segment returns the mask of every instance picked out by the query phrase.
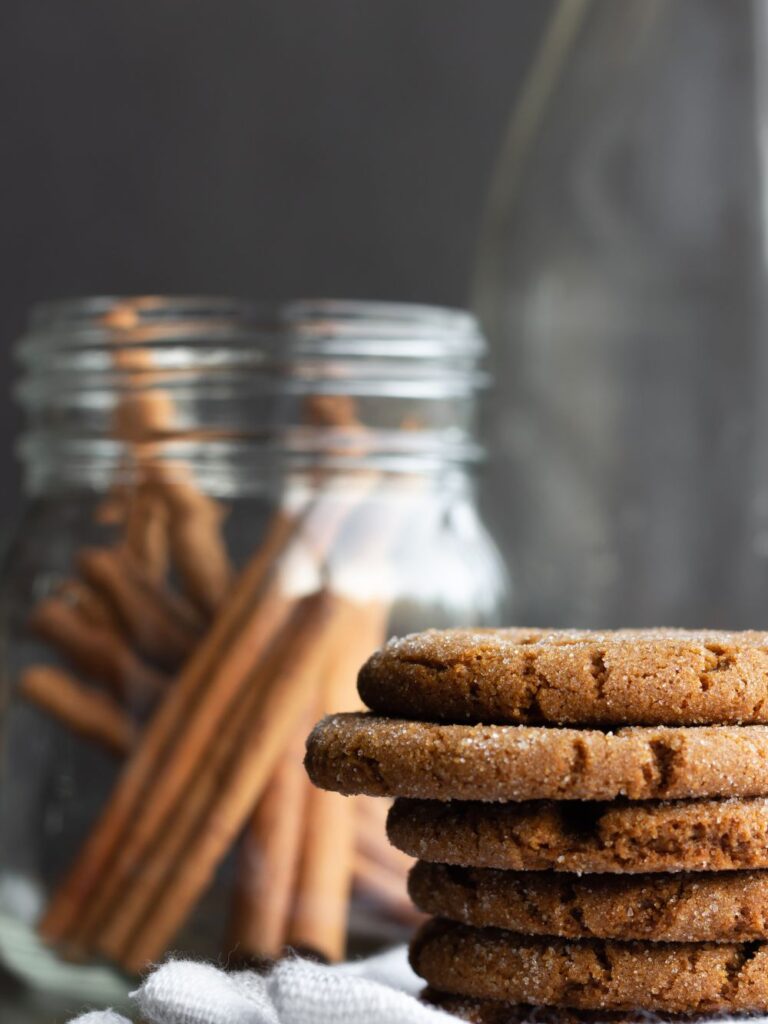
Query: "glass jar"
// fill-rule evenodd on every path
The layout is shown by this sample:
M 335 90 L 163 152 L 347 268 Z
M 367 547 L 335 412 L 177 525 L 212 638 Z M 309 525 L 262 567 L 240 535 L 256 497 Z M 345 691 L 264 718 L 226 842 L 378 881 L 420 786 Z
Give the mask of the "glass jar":
M 493 480 L 492 508 L 505 509 L 505 549 L 516 568 L 521 620 L 564 626 L 646 626 L 660 623 L 698 628 L 765 628 L 768 590 L 768 439 L 764 397 L 768 380 L 766 245 L 767 5 L 757 0 L 559 0 L 513 112 L 493 180 L 478 261 L 475 302 L 490 343 L 495 378 L 504 383 L 490 404 L 490 436 L 502 463 Z
M 386 635 L 437 626 L 498 623 L 508 593 L 504 568 L 476 512 L 472 469 L 480 453 L 472 433 L 483 343 L 469 314 L 426 307 L 352 302 L 295 302 L 270 310 L 240 300 L 145 298 L 65 301 L 37 308 L 18 350 L 22 373 L 18 391 L 28 422 L 20 447 L 29 501 L 5 570 L 6 693 L 0 894 L 0 953 L 3 965 L 30 985 L 103 997 L 167 952 L 249 962 L 294 946 L 332 960 L 353 951 L 398 938 L 408 919 L 403 860 L 385 844 L 381 803 L 312 791 L 302 771 L 303 740 L 324 712 L 356 707 L 355 670 Z

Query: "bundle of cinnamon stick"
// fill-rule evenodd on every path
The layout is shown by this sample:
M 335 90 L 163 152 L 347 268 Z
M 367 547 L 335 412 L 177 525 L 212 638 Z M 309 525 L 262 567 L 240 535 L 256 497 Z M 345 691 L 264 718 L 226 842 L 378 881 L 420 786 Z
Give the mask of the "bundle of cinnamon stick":
M 327 570 L 329 556 L 343 538 L 353 557 L 385 558 L 399 524 L 393 519 L 373 537 L 365 528 L 380 483 L 371 472 L 351 491 L 318 474 L 312 494 L 299 500 L 288 494 L 247 563 L 235 573 L 224 538 L 225 508 L 198 488 L 188 466 L 165 461 L 163 441 L 181 438 L 171 400 L 147 347 L 116 346 L 114 359 L 127 385 L 115 411 L 114 434 L 125 442 L 132 483 L 113 488 L 99 510 L 100 519 L 113 525 L 117 539 L 112 545 L 79 551 L 70 577 L 35 607 L 30 624 L 68 666 L 32 665 L 20 679 L 21 692 L 87 740 L 100 743 L 125 760 L 113 792 L 54 893 L 38 928 L 44 939 L 73 959 L 102 954 L 133 975 L 167 951 L 224 862 L 237 847 L 237 875 L 225 952 L 243 959 L 276 957 L 290 946 L 334 961 L 344 954 L 349 901 L 353 885 L 393 916 L 410 917 L 404 882 L 409 863 L 386 844 L 377 801 L 353 800 L 311 788 L 302 768 L 304 737 L 320 713 L 356 708 L 356 669 L 385 637 L 388 609 L 382 601 L 338 590 Z M 353 406 L 346 399 L 307 401 L 307 421 L 357 430 Z M 124 309 L 119 329 L 133 321 Z

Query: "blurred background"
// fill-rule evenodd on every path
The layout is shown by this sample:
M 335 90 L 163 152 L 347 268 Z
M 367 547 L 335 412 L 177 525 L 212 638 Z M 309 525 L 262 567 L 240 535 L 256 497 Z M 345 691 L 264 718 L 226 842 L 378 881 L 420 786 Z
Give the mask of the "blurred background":
M 0 113 L 4 157 L 0 166 L 0 367 L 6 399 L 0 406 L 2 514 L 6 530 L 18 510 L 19 476 L 11 449 L 20 418 L 10 401 L 12 340 L 19 336 L 29 303 L 45 298 L 104 293 L 218 293 L 271 298 L 324 295 L 465 304 L 491 168 L 517 91 L 551 6 L 546 0 L 484 0 L 480 8 L 463 0 L 397 0 L 361 3 L 357 0 L 157 0 L 153 3 L 43 0 L 7 0 L 0 11 Z
M 54 0 L 8 0 L 0 14 L 0 121 L 2 125 L 0 364 L 7 400 L 0 405 L 2 525 L 6 534 L 19 508 L 19 474 L 11 449 L 21 420 L 9 398 L 14 374 L 10 352 L 31 303 L 42 298 L 105 293 L 220 293 L 253 297 L 336 296 L 472 305 L 490 338 L 494 391 L 484 404 L 483 436 L 491 455 L 481 494 L 484 513 L 515 577 L 515 619 L 560 624 L 759 624 L 768 575 L 765 386 L 765 3 L 761 0 L 563 0 L 482 0 L 396 0 L 386 3 L 249 0 L 62 5 Z

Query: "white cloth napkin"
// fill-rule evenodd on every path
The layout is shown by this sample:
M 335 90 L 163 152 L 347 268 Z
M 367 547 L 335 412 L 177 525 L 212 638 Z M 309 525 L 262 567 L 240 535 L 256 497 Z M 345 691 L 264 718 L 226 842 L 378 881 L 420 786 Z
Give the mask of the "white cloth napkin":
M 454 1017 L 420 1003 L 414 996 L 423 985 L 408 965 L 405 946 L 363 961 L 328 967 L 299 959 L 285 960 L 264 976 L 249 972 L 226 973 L 208 964 L 182 960 L 170 961 L 156 969 L 131 997 L 136 1006 L 136 1015 L 147 1024 L 361 1024 L 457 1024 Z M 127 1018 L 110 1010 L 85 1013 L 70 1024 L 132 1024 Z
M 456 1018 L 419 1002 L 415 996 L 424 984 L 409 967 L 405 946 L 369 959 L 330 967 L 299 959 L 283 960 L 267 976 L 248 971 L 229 974 L 208 964 L 182 960 L 170 961 L 157 968 L 131 997 L 136 1007 L 136 1015 L 145 1024 L 456 1024 Z M 126 1017 L 109 1009 L 84 1013 L 69 1024 L 133 1024 Z M 713 1017 L 712 1024 L 738 1024 L 724 1015 Z M 638 1013 L 638 1020 L 648 1024 L 658 1019 L 651 1013 Z M 750 1018 L 749 1024 L 768 1024 L 768 1016 Z

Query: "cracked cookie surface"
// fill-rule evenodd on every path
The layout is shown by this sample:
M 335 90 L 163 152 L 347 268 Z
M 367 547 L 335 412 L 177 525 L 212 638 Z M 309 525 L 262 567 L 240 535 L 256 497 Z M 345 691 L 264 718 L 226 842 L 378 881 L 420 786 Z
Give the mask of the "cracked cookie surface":
M 397 798 L 389 812 L 387 827 L 390 842 L 405 853 L 428 862 L 523 871 L 552 869 L 561 872 L 623 873 L 739 870 L 768 868 L 768 800 L 762 798 L 629 803 L 539 802 L 498 804 L 454 801 L 444 802 Z
M 550 939 L 536 939 L 497 929 L 478 929 L 436 918 L 422 927 L 412 942 L 410 957 L 413 969 L 435 989 L 468 997 L 592 1010 L 643 1010 L 676 1013 L 699 1013 L 735 1010 L 755 1012 L 768 1010 L 768 943 L 720 944 L 680 944 Z
M 674 725 L 768 723 L 768 633 L 666 630 L 662 629 L 602 632 L 510 629 L 430 631 L 394 640 L 375 653 L 361 669 L 358 685 L 364 704 L 379 713 L 433 721 L 511 724 Z
M 631 799 L 768 796 L 768 726 L 704 727 L 624 727 L 614 732 L 525 726 L 444 725 L 359 713 L 331 715 L 317 725 L 308 739 L 306 766 L 315 785 L 349 795 L 400 796 L 445 800 L 518 801 L 541 799 L 609 800 L 622 796 Z
M 516 872 L 451 866 L 418 862 L 410 872 L 409 893 L 417 907 L 427 913 L 478 927 L 498 927 L 523 934 L 561 937 L 680 942 L 742 942 L 768 939 L 768 871 L 679 874 L 675 875 L 568 875 L 545 872 Z

